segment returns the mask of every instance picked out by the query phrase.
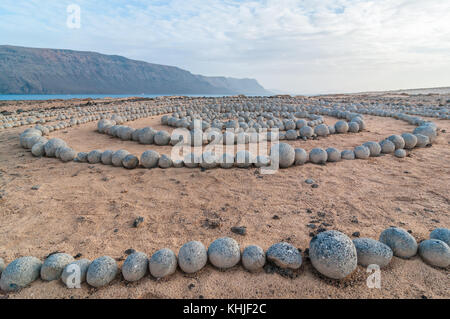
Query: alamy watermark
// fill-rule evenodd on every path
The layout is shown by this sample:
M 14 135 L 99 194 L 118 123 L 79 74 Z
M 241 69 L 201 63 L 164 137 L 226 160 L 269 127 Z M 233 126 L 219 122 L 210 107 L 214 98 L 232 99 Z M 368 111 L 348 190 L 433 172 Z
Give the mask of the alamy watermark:
M 72 4 L 68 5 L 66 10 L 68 15 L 67 17 L 66 24 L 69 29 L 80 29 L 81 27 L 81 9 L 79 5 L 75 4 Z

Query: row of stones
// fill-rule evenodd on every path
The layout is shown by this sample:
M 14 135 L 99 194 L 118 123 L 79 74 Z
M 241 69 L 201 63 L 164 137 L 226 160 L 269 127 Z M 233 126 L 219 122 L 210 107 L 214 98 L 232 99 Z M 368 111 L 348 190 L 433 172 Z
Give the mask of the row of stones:
M 430 234 L 430 239 L 422 241 L 419 246 L 414 238 L 402 228 L 391 227 L 380 233 L 379 241 L 369 238 L 357 238 L 352 241 L 349 237 L 338 231 L 332 230 L 321 232 L 310 240 L 308 256 L 314 268 L 323 275 L 332 279 L 344 279 L 355 271 L 358 264 L 366 267 L 370 265 L 387 266 L 394 255 L 401 258 L 411 258 L 418 253 L 425 262 L 433 266 L 447 268 L 450 264 L 450 229 L 440 228 L 433 230 Z M 206 266 L 208 260 L 216 268 L 227 269 L 235 266 L 241 261 L 244 268 L 253 273 L 263 268 L 267 261 L 281 268 L 294 270 L 301 267 L 303 260 L 299 249 L 288 243 L 282 242 L 274 244 L 265 252 L 261 247 L 254 245 L 248 246 L 241 252 L 239 245 L 233 238 L 223 237 L 212 242 L 207 250 L 201 242 L 197 241 L 188 242 L 181 247 L 177 256 L 172 250 L 165 248 L 157 251 L 150 258 L 143 252 L 132 252 L 124 262 L 121 271 L 125 280 L 132 282 L 140 280 L 149 272 L 155 278 L 165 278 L 175 273 L 178 266 L 185 273 L 196 273 Z M 0 288 L 7 292 L 16 291 L 27 286 L 40 277 L 44 281 L 62 280 L 68 287 L 72 287 L 76 280 L 74 274 L 79 276 L 79 283 L 85 282 L 94 287 L 102 287 L 107 285 L 119 274 L 119 268 L 115 260 L 107 255 L 91 261 L 87 259 L 75 260 L 70 254 L 56 253 L 47 257 L 43 263 L 37 258 L 29 256 L 16 259 L 5 268 L 4 261 L 0 257 Z

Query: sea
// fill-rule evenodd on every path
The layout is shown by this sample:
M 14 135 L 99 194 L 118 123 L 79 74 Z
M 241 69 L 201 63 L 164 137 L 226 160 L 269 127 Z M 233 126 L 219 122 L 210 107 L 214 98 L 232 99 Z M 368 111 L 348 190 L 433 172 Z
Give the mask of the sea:
M 113 98 L 139 97 L 153 98 L 163 96 L 179 96 L 202 97 L 217 97 L 230 96 L 232 95 L 220 94 L 222 95 L 206 94 L 148 94 L 143 94 L 139 95 L 133 94 L 121 94 L 117 95 L 111 94 L 71 94 L 49 95 L 37 95 L 27 94 L 23 95 L 7 94 L 0 94 L 0 101 L 25 100 L 53 100 L 60 99 L 64 100 L 75 99 L 85 99 L 90 98 L 94 99 Z

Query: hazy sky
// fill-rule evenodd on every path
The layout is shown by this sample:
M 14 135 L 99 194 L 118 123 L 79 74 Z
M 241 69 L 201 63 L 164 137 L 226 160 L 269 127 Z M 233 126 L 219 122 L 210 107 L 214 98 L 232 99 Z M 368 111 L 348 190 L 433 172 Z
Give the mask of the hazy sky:
M 234 0 L 183 0 L 161 1 L 118 0 L 74 1 L 54 0 L 0 0 L 0 44 L 95 51 L 108 54 L 115 54 L 150 62 L 177 66 L 197 74 L 256 78 L 264 87 L 292 93 L 305 94 L 445 86 L 450 86 L 450 0 L 313 0 L 309 1 L 293 0 L 242 1 Z M 73 30 L 67 26 L 67 6 L 71 4 L 78 4 L 81 10 L 81 27 Z

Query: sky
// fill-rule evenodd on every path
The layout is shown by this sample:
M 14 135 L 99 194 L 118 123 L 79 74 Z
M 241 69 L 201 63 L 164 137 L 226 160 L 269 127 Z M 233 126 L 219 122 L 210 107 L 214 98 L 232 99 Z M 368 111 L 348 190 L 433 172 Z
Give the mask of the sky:
M 268 0 L 264 1 L 228 0 L 174 0 L 170 1 L 116 0 L 0 0 L 0 44 L 5 44 L 32 47 L 69 49 L 114 54 L 153 63 L 177 66 L 196 74 L 257 79 L 265 88 L 291 94 L 314 94 L 450 86 L 450 0 Z M 80 10 L 79 20 L 74 17 L 69 5 L 77 5 Z

